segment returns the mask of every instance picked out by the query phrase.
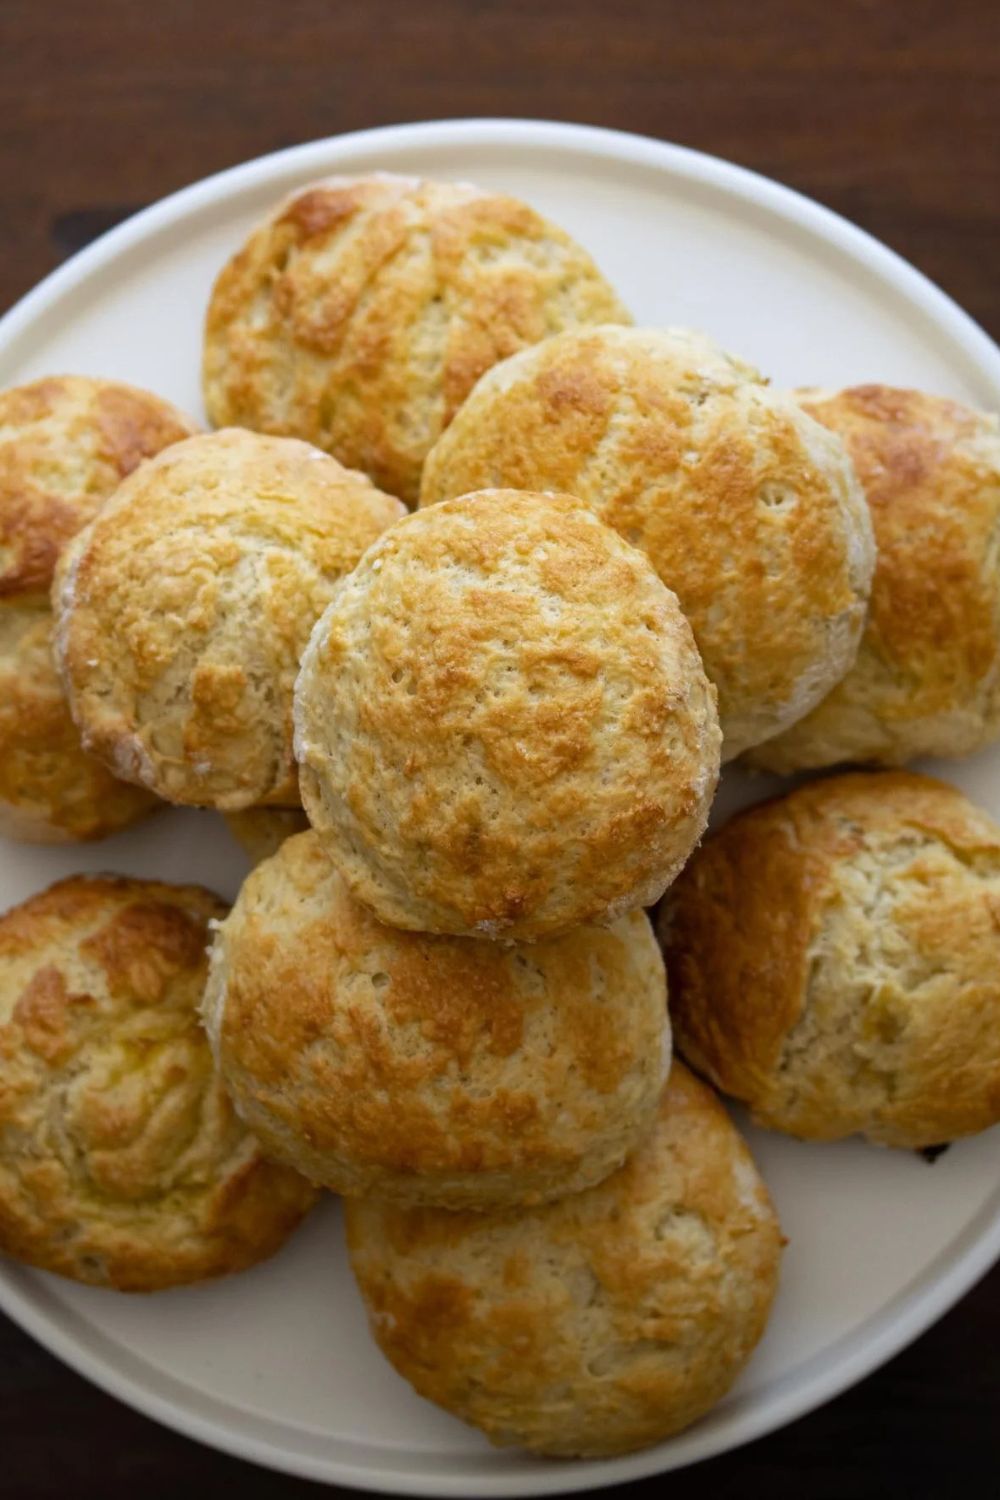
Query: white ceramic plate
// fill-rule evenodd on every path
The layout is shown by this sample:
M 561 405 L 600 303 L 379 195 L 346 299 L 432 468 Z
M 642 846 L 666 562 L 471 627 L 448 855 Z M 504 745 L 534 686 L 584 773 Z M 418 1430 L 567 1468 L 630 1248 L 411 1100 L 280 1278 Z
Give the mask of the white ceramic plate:
M 772 1324 L 750 1367 L 726 1400 L 695 1429 L 656 1449 L 613 1462 L 558 1464 L 491 1450 L 485 1440 L 417 1398 L 383 1361 L 369 1338 L 346 1264 L 333 1203 L 321 1210 L 275 1261 L 228 1282 L 142 1299 L 84 1288 L 9 1264 L 0 1268 L 0 1305 L 67 1363 L 145 1413 L 232 1453 L 305 1476 L 374 1489 L 436 1495 L 535 1495 L 611 1484 L 688 1464 L 770 1431 L 836 1394 L 896 1352 L 950 1306 L 1000 1255 L 999 1130 L 953 1148 L 935 1164 L 853 1143 L 818 1147 L 752 1132 L 752 1144 L 791 1238 Z M 851 225 L 779 186 L 719 161 L 644 139 L 579 127 L 534 122 L 461 121 L 378 130 L 296 148 L 211 178 L 139 214 L 51 276 L 0 323 L 0 386 L 54 371 L 102 374 L 144 384 L 197 413 L 201 316 L 214 273 L 258 217 L 283 193 L 324 173 L 382 168 L 468 179 L 512 191 L 553 217 L 591 249 L 641 322 L 697 325 L 760 365 L 780 383 L 837 384 L 871 379 L 913 385 L 990 407 L 1000 406 L 1000 352 L 962 312 L 909 266 Z M 72 871 L 102 869 L 207 883 L 232 897 L 244 865 L 215 815 L 176 811 L 102 845 L 74 851 L 0 844 L 0 905 L 5 907 Z M 994 753 L 943 772 L 1000 815 L 1000 757 Z M 758 794 L 729 775 L 720 806 L 727 809 Z

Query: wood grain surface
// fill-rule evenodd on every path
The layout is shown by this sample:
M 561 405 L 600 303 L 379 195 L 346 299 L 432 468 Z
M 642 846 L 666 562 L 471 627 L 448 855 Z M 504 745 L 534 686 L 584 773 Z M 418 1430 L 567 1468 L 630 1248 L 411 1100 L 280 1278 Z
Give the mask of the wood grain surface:
M 164 0 L 0 0 L 0 310 L 6 307 L 69 253 L 131 211 L 205 174 L 280 147 L 342 131 L 398 121 L 491 114 L 567 119 L 633 130 L 716 153 L 795 186 L 864 226 L 933 277 L 996 337 L 1000 337 L 1000 16 L 998 0 L 676 0 Z M 839 1400 L 774 1436 L 695 1469 L 629 1488 L 631 1494 L 828 1500 L 994 1494 L 1000 1445 L 1000 1275 L 997 1270 L 909 1351 Z M 317 1494 L 316 1488 L 227 1459 L 158 1427 L 83 1382 L 0 1318 L 0 1496 L 44 1500 L 161 1500 L 228 1489 L 249 1500 Z

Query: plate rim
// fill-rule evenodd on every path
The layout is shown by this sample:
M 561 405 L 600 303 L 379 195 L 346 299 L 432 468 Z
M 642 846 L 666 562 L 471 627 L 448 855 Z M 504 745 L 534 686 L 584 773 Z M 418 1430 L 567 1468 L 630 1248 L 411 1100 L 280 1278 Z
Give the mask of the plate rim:
M 70 1368 L 119 1400 L 184 1435 L 239 1458 L 302 1477 L 378 1492 L 426 1495 L 489 1496 L 578 1492 L 662 1473 L 744 1446 L 830 1401 L 897 1354 L 954 1305 L 1000 1259 L 1000 1196 L 998 1192 L 934 1262 L 868 1319 L 804 1363 L 806 1374 L 788 1391 L 774 1393 L 721 1434 L 696 1427 L 666 1443 L 622 1458 L 471 1475 L 360 1468 L 345 1460 L 311 1456 L 229 1428 L 199 1414 L 194 1392 L 189 1407 L 136 1383 L 115 1361 L 89 1347 L 86 1339 L 38 1303 L 46 1300 L 16 1285 L 18 1268 L 0 1264 L 0 1309 Z M 202 209 L 291 172 L 330 172 L 329 156 L 471 144 L 543 147 L 661 170 L 762 207 L 815 240 L 821 240 L 886 281 L 948 334 L 1000 396 L 1000 348 L 953 299 L 898 253 L 822 204 L 747 168 L 687 147 L 624 131 L 560 121 L 496 117 L 465 117 L 388 125 L 326 137 L 256 157 L 185 186 L 130 216 L 50 273 L 0 317 L 0 346 L 13 341 L 62 298 L 124 253 Z M 830 1352 L 848 1344 L 830 1369 Z

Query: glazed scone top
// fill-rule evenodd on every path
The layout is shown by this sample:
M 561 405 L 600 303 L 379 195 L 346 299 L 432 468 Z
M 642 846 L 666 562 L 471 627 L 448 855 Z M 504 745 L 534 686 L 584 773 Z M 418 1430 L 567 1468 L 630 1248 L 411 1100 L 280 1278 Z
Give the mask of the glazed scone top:
M 880 1143 L 917 1148 L 983 1130 L 1000 1119 L 1000 828 L 953 787 L 910 772 L 850 773 L 819 780 L 744 812 L 707 839 L 670 892 L 659 917 L 671 985 L 671 1013 L 678 1045 L 689 1061 L 724 1090 L 748 1102 L 759 1121 L 803 1137 L 830 1139 L 859 1132 Z
M 408 501 L 416 501 L 423 458 L 482 372 L 519 348 L 576 323 L 631 321 L 588 255 L 558 228 L 516 199 L 463 184 L 376 173 L 365 177 L 333 177 L 291 196 L 221 271 L 209 306 L 205 336 L 204 385 L 207 410 L 216 425 L 235 423 L 309 439 Z
M 782 1240 L 778 1221 L 746 1146 L 711 1091 L 675 1062 L 653 1127 L 623 1168 L 596 1187 L 533 1210 L 483 1214 L 401 1209 L 365 1199 L 345 1203 L 348 1247 L 375 1338 L 396 1369 L 424 1396 L 482 1429 L 492 1441 L 555 1456 L 601 1457 L 635 1450 L 683 1430 L 719 1400 L 733 1382 L 763 1332 L 776 1286 Z
M 971 753 L 1000 735 L 1000 431 L 997 418 L 921 392 L 868 384 L 834 393 L 799 392 L 803 410 L 844 439 L 871 507 L 878 553 L 867 623 L 854 667 L 815 710 L 755 756 L 759 764 L 782 772 L 852 760 L 898 764 L 923 755 L 955 756 Z
M 152 789 L 167 800 L 234 810 L 264 801 L 295 803 L 297 799 L 291 740 L 291 698 L 301 653 L 337 582 L 375 538 L 403 512 L 402 505 L 309 444 L 232 429 L 195 438 L 168 449 L 132 476 L 66 551 L 55 586 L 58 655 L 70 702 L 85 744 L 120 775 Z
M 687 622 L 644 558 L 571 497 L 496 491 L 465 497 L 408 516 L 381 538 L 342 585 L 313 633 L 296 689 L 296 744 L 304 806 L 351 889 L 390 926 L 490 937 L 534 938 L 652 902 L 680 867 L 703 830 L 718 774 L 719 734 L 714 692 L 705 677 Z
M 313 1192 L 295 1173 L 263 1163 L 258 1146 L 235 1115 L 218 1078 L 196 1013 L 207 970 L 208 923 L 227 908 L 202 888 L 114 878 L 76 876 L 62 882 L 0 917 L 0 1249 L 68 1277 L 129 1290 L 147 1290 L 238 1270 L 276 1249 L 313 1200 Z
M 703 336 L 683 330 L 605 327 L 568 331 L 520 353 L 486 373 L 428 458 L 421 487 L 421 505 L 490 485 L 574 493 L 648 556 L 663 581 L 677 594 L 718 694 L 726 760 L 793 723 L 824 696 L 852 662 L 862 628 L 874 561 L 871 525 L 860 486 L 842 444 L 787 396 L 771 391 L 759 373 Z
M 162 398 L 116 381 L 78 376 L 52 376 L 0 392 L 0 601 L 19 596 L 46 596 L 61 549 L 92 517 L 121 481 L 145 459 L 197 431 L 194 423 Z
M 670 1055 L 663 963 L 646 914 L 633 911 L 608 928 L 586 927 L 526 947 L 388 929 L 351 897 L 313 830 L 284 841 L 278 853 L 250 875 L 216 936 L 203 1014 L 217 1060 L 235 1106 L 271 1155 L 340 1193 L 467 1208 L 534 1202 L 589 1186 L 619 1166 L 655 1112 Z

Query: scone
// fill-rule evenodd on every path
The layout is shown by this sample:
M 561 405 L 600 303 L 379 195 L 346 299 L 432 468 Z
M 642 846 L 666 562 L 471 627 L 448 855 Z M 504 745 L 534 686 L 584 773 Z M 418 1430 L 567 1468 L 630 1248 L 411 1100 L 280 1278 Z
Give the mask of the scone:
M 303 832 L 310 826 L 302 808 L 254 807 L 238 812 L 225 814 L 225 821 L 236 840 L 255 865 L 271 857 L 290 836 Z
M 829 1140 L 860 1133 L 875 1143 L 920 1148 L 979 1132 L 1000 1121 L 1000 829 L 953 787 L 905 771 L 845 774 L 809 784 L 741 814 L 704 843 L 668 896 L 659 921 L 669 972 L 676 1041 L 688 1061 L 725 1091 L 746 1102 L 759 1123 L 803 1138 Z
M 497 1445 L 516 1445 L 550 1456 L 596 1458 L 625 1453 L 664 1440 L 697 1420 L 726 1393 L 761 1337 L 775 1293 L 782 1241 L 776 1215 L 746 1147 L 713 1094 L 675 1063 L 652 1131 L 622 1169 L 589 1191 L 534 1210 L 480 1215 L 391 1207 L 370 1199 L 345 1204 L 349 1251 L 375 1337 L 386 1357 L 420 1394 L 481 1429 Z
M 703 831 L 718 775 L 719 733 L 714 697 L 681 609 L 642 556 L 571 497 L 488 491 L 407 516 L 368 551 L 315 627 L 295 690 L 296 746 L 304 807 L 353 893 L 390 926 L 487 938 L 534 939 L 652 903 L 676 874 Z
M 103 837 L 134 821 L 154 805 L 154 797 L 113 777 L 101 762 L 83 751 L 52 660 L 52 619 L 48 596 L 54 568 L 62 549 L 130 472 L 149 456 L 196 431 L 189 419 L 159 397 L 117 382 L 85 377 L 52 377 L 0 392 L 0 833 L 35 842 L 65 842 Z
M 189 439 L 160 454 L 124 483 L 94 521 L 69 544 L 52 591 L 57 614 L 57 659 L 85 747 L 121 776 L 173 802 L 233 811 L 260 803 L 297 804 L 291 728 L 292 691 L 300 657 L 313 625 L 365 548 L 404 511 L 402 505 L 309 444 L 234 430 Z
M 587 927 L 527 947 L 403 932 L 384 926 L 352 897 L 312 830 L 288 840 L 247 878 L 232 912 L 217 931 L 202 1013 L 220 1071 L 236 1108 L 272 1158 L 295 1167 L 317 1183 L 349 1196 L 375 1195 L 408 1204 L 484 1209 L 541 1202 L 589 1187 L 617 1168 L 651 1123 L 670 1059 L 665 980 L 659 951 L 646 915 L 635 911 L 608 928 Z
M 725 761 L 792 724 L 822 699 L 851 665 L 861 636 L 874 561 L 871 522 L 844 445 L 786 396 L 773 393 L 759 374 L 701 335 L 680 330 L 607 327 L 565 332 L 513 357 L 484 376 L 428 458 L 421 487 L 421 506 L 488 486 L 574 493 L 646 555 L 689 619 L 708 674 L 718 691 Z
M 278 1250 L 314 1200 L 315 1191 L 295 1172 L 263 1161 L 260 1148 L 231 1110 L 196 1013 L 206 975 L 209 919 L 225 915 L 225 905 L 203 889 L 119 878 L 76 876 L 62 882 L 0 917 L 0 1250 L 30 1264 L 77 1280 L 126 1291 L 151 1291 L 244 1269 Z
M 414 502 L 425 455 L 481 374 L 500 359 L 563 328 L 583 323 L 629 322 L 629 316 L 588 255 L 559 229 L 517 199 L 464 184 L 375 173 L 365 177 L 334 177 L 286 200 L 223 269 L 213 289 L 206 322 L 203 375 L 206 406 L 212 421 L 304 438 L 368 473 L 379 486 Z
M 920 756 L 965 756 L 1000 737 L 1000 556 L 996 545 L 1000 522 L 1000 429 L 997 418 L 918 392 L 869 384 L 832 394 L 801 392 L 802 409 L 844 439 L 871 507 L 878 553 L 868 620 L 855 663 L 845 677 L 808 716 L 754 753 L 753 763 L 780 772 L 847 762 L 901 764 Z

